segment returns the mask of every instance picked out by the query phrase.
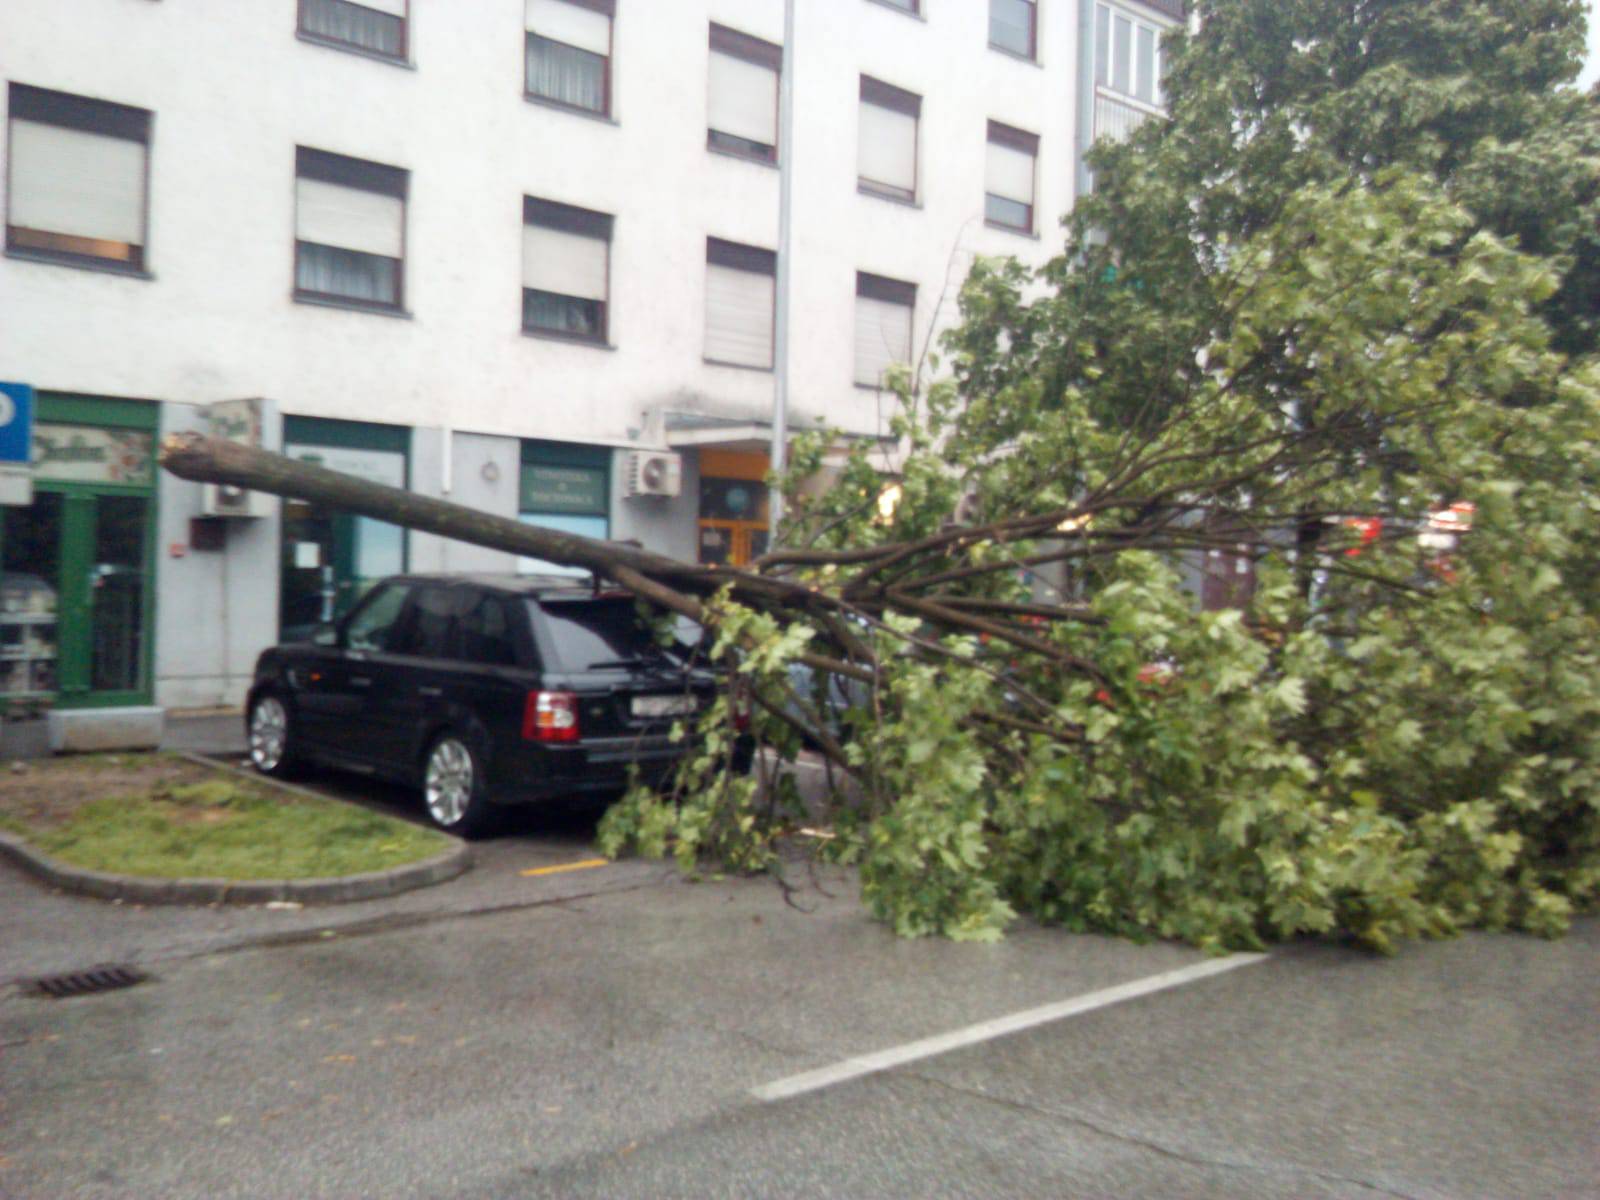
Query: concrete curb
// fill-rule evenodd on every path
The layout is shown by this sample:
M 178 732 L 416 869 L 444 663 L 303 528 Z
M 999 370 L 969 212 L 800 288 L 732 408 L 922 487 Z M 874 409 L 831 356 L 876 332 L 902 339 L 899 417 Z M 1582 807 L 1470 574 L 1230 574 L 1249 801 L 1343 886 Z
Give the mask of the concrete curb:
M 281 901 L 309 904 L 332 904 L 378 899 L 453 879 L 465 872 L 472 864 L 471 848 L 462 841 L 432 859 L 379 871 L 339 877 L 285 880 L 233 880 L 217 878 L 168 879 L 93 871 L 73 866 L 36 850 L 18 836 L 0 830 L 0 857 L 9 859 L 43 881 L 62 890 L 100 898 L 141 904 L 252 905 Z M 265 777 L 240 771 L 257 783 L 326 801 L 328 797 Z M 213 769 L 238 770 L 215 762 L 179 752 L 183 756 Z

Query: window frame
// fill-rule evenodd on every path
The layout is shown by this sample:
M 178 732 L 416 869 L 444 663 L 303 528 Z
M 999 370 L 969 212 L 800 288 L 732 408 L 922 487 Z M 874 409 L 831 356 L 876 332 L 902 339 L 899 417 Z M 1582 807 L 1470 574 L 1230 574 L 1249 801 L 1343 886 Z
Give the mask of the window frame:
M 920 189 L 921 96 L 862 73 L 860 80 L 858 105 L 871 105 L 911 117 L 913 121 L 912 143 L 912 188 L 907 190 L 886 182 L 869 180 L 860 174 L 858 145 L 857 193 L 893 202 L 913 206 L 919 205 Z M 858 110 L 858 140 L 860 136 L 859 114 Z
M 1153 115 L 1165 115 L 1163 85 L 1166 64 L 1162 46 L 1163 37 L 1171 28 L 1141 16 L 1130 8 L 1107 0 L 1095 0 L 1093 25 L 1090 38 L 1090 77 L 1096 93 L 1140 108 Z M 1125 90 L 1115 85 L 1115 20 L 1119 17 L 1127 20 L 1131 27 L 1129 46 L 1129 88 Z M 1142 99 L 1138 94 L 1142 81 L 1139 65 L 1138 39 L 1141 29 L 1148 30 L 1153 38 L 1151 100 Z M 1105 59 L 1102 64 L 1100 50 L 1100 16 L 1103 11 L 1107 18 Z
M 915 18 L 924 19 L 921 9 L 921 0 L 871 0 L 871 2 Z
M 1010 46 L 997 43 L 993 38 L 994 20 L 994 0 L 989 0 L 989 26 L 988 45 L 990 49 L 1032 63 L 1039 63 L 1039 7 L 1038 0 L 1014 0 L 1028 5 L 1029 21 L 1028 51 L 1023 53 Z
M 596 302 L 528 287 L 525 276 L 522 287 L 523 300 L 521 330 L 530 336 L 545 337 L 577 344 L 610 347 L 612 246 L 615 220 L 613 215 L 559 202 L 524 195 L 523 200 L 523 227 L 533 226 L 590 238 L 603 243 L 605 258 L 605 300 Z M 599 304 L 599 330 L 592 336 L 527 323 L 527 295 L 531 290 L 566 299 Z
M 990 213 L 989 202 L 991 197 L 1017 203 L 1010 198 L 998 196 L 988 190 L 986 177 L 985 198 L 985 226 L 992 228 L 1032 236 L 1037 235 L 1037 220 L 1039 177 L 1039 135 L 990 119 L 987 123 L 986 144 L 999 145 L 1028 155 L 1033 163 L 1026 225 L 1017 225 L 993 218 Z
M 409 248 L 409 170 L 306 146 L 296 145 L 295 180 L 306 178 L 397 199 L 401 202 L 400 256 L 389 260 L 395 263 L 395 298 L 393 302 L 384 302 L 302 288 L 299 284 L 303 245 L 326 246 L 322 243 L 303 241 L 299 236 L 299 204 L 297 196 L 294 208 L 294 241 L 292 298 L 295 302 L 344 308 L 389 315 L 406 315 L 406 260 Z M 375 258 L 389 257 L 340 247 L 325 247 Z
M 151 203 L 154 111 L 128 105 L 10 81 L 7 92 L 6 151 L 4 227 L 4 248 L 7 255 L 36 261 L 151 279 L 148 269 Z M 128 249 L 127 258 L 97 254 L 71 246 L 113 241 L 15 225 L 11 219 L 15 185 L 15 122 L 19 120 L 99 136 L 131 141 L 143 147 L 143 178 L 139 194 L 141 239 L 139 243 L 114 242 Z M 18 232 L 45 240 L 46 245 L 18 241 Z
M 706 267 L 714 266 L 769 277 L 772 287 L 772 302 L 767 338 L 767 364 L 763 366 L 712 357 L 708 350 L 702 357 L 707 364 L 769 373 L 775 370 L 776 290 L 777 252 L 709 236 L 706 240 Z M 707 295 L 704 309 L 705 325 L 703 343 L 709 340 L 709 270 L 706 275 Z
M 616 32 L 615 0 L 558 0 L 564 3 L 606 16 L 608 23 L 607 53 L 602 56 L 527 28 L 524 17 L 523 60 L 523 98 L 529 102 L 592 118 L 614 121 L 614 67 Z M 532 91 L 529 69 L 529 51 L 534 38 L 570 50 L 600 58 L 602 63 L 602 108 L 596 109 Z
M 909 366 L 915 347 L 916 284 L 857 270 L 855 295 L 858 301 L 863 298 L 904 307 L 907 311 L 908 338 L 907 353 Z M 852 376 L 855 387 L 879 391 L 883 388 L 882 378 L 872 382 L 864 381 L 856 376 L 855 359 L 859 358 L 859 347 L 852 345 Z
M 296 35 L 302 40 L 325 47 L 355 54 L 395 65 L 410 66 L 412 43 L 411 18 L 412 0 L 403 0 L 406 12 L 400 19 L 400 49 L 396 54 L 307 29 L 305 21 L 306 6 L 312 0 L 297 0 L 296 7 L 297 18 Z M 332 0 L 333 3 L 344 3 L 354 7 L 371 8 L 357 0 Z M 393 14 L 381 13 L 387 17 Z
M 782 153 L 779 116 L 782 79 L 782 46 L 710 21 L 709 29 L 707 70 L 708 90 L 710 75 L 710 55 L 720 54 L 771 71 L 773 78 L 773 107 L 774 141 L 770 146 L 724 131 L 719 131 L 712 126 L 708 100 L 706 144 L 708 151 L 776 167 Z

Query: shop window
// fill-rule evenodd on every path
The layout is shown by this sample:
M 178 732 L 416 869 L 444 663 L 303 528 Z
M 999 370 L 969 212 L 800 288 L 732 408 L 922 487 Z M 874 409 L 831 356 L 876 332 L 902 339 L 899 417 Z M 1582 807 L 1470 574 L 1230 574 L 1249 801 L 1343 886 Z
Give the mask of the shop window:
M 408 0 L 300 0 L 299 27 L 301 34 L 310 39 L 344 49 L 353 49 L 403 62 L 408 52 Z
M 778 86 L 782 63 L 782 47 L 713 23 L 710 27 L 710 53 L 708 73 L 708 147 L 765 162 L 778 161 Z
M 709 362 L 771 370 L 773 362 L 776 256 L 775 252 L 708 237 L 707 242 L 706 311 L 705 357 Z
M 614 0 L 526 0 L 525 17 L 525 93 L 529 98 L 606 117 L 611 113 L 611 94 Z
M 913 318 L 916 290 L 915 285 L 861 272 L 857 272 L 855 328 L 855 383 L 875 387 L 881 386 L 885 370 L 892 364 L 911 362 Z
M 1034 216 L 1038 136 L 990 120 L 988 124 L 985 212 L 986 224 L 1029 234 L 1034 231 Z
M 613 218 L 606 214 L 525 196 L 523 218 L 523 295 L 522 324 L 525 331 L 603 344 L 608 340 L 609 257 Z
M 545 442 L 524 442 L 519 492 L 519 521 L 547 529 L 598 539 L 609 538 L 609 451 Z M 588 569 L 521 556 L 517 563 L 518 573 L 547 575 L 588 576 Z
M 918 174 L 918 132 L 921 98 L 912 93 L 866 76 L 861 76 L 858 141 L 858 186 L 861 191 L 885 198 L 914 203 L 916 198 Z
M 146 268 L 148 167 L 152 117 L 150 111 L 14 83 L 9 85 L 9 146 L 6 195 L 6 250 L 72 265 L 89 265 L 140 272 Z
M 373 309 L 399 310 L 402 305 L 405 217 L 408 174 L 405 170 L 299 146 L 296 152 L 296 213 L 295 298 Z

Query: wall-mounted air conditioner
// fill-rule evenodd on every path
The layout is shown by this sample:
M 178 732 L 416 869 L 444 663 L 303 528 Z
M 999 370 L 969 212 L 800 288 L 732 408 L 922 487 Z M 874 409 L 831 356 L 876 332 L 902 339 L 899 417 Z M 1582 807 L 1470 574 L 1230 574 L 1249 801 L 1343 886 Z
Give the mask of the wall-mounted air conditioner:
M 632 451 L 627 456 L 625 476 L 625 492 L 628 497 L 678 497 L 682 487 L 682 463 L 678 453 L 663 451 Z

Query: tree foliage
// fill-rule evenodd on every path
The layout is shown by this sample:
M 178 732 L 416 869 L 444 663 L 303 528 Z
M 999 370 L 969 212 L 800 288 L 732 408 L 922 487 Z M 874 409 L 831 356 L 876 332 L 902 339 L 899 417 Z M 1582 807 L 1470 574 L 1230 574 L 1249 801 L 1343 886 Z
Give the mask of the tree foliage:
M 1019 911 L 1074 927 L 1240 948 L 1302 933 L 1350 935 L 1375 948 L 1472 926 L 1555 932 L 1600 890 L 1600 695 L 1596 523 L 1600 376 L 1596 370 L 1600 131 L 1594 100 L 1570 89 L 1584 37 L 1578 0 L 1213 0 L 1200 6 L 1200 33 L 1168 37 L 1170 118 L 1093 154 L 1097 186 L 1068 219 L 1065 252 L 1036 274 L 1012 262 L 980 262 L 966 285 L 945 371 L 902 381 L 900 503 L 886 520 L 878 506 L 882 475 L 858 450 L 820 498 L 795 492 L 782 546 L 758 564 L 765 599 L 747 577 L 685 580 L 769 742 L 791 756 L 805 734 L 824 751 L 835 783 L 825 814 L 801 815 L 796 796 L 728 777 L 727 705 L 706 722 L 710 739 L 666 795 L 637 790 L 606 818 L 606 845 L 775 867 L 780 835 L 800 819 L 826 822 L 825 853 L 860 864 L 866 902 L 901 933 L 991 938 Z M 1213 550 L 1249 556 L 1259 584 L 1243 607 L 1201 612 L 1181 575 Z M 1421 542 L 1430 512 L 1463 501 L 1473 506 L 1473 529 L 1447 557 Z M 791 482 L 820 465 L 820 439 L 799 448 Z M 797 655 L 818 678 L 797 688 Z

